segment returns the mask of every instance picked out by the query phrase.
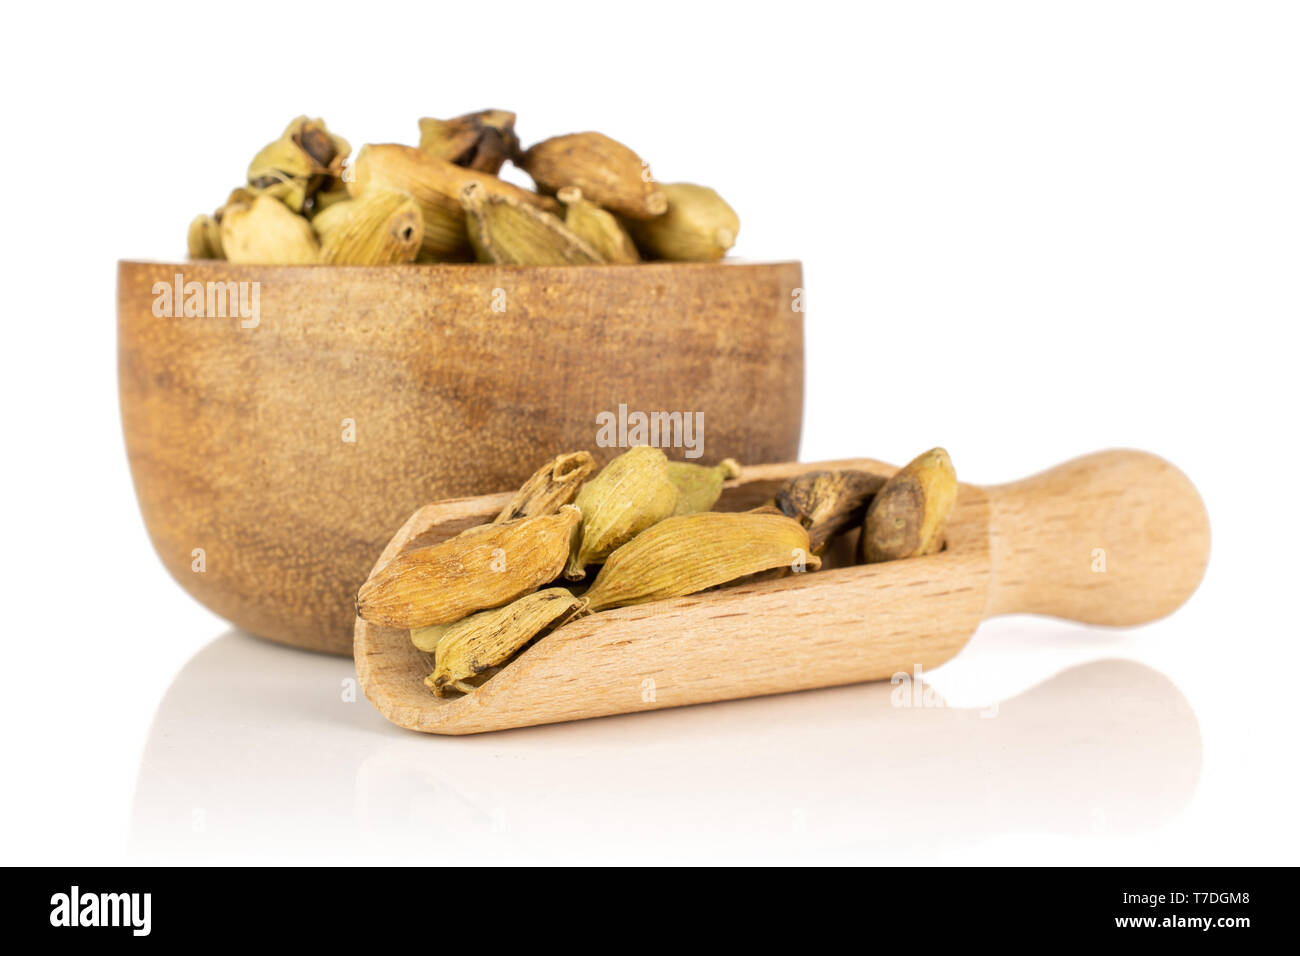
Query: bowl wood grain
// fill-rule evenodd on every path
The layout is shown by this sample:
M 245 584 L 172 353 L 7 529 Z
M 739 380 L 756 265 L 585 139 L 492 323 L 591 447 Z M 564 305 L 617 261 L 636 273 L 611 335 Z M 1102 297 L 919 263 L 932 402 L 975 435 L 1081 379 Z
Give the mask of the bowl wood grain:
M 631 266 L 511 267 L 460 265 L 381 267 L 260 267 L 205 260 L 180 264 L 122 261 L 118 273 L 119 389 L 126 445 L 140 507 L 156 550 L 170 573 L 201 603 L 252 634 L 333 654 L 351 652 L 355 592 L 388 539 L 414 509 L 432 500 L 510 490 L 555 453 L 587 448 L 603 463 L 622 449 L 596 445 L 599 413 L 664 411 L 702 414 L 701 464 L 733 456 L 746 463 L 797 459 L 803 396 L 803 316 L 794 309 L 802 282 L 799 263 L 654 263 Z M 256 321 L 242 318 L 208 291 L 251 294 L 257 288 Z M 185 316 L 184 298 L 201 287 L 203 315 Z M 181 302 L 162 301 L 181 275 Z M 685 448 L 669 448 L 670 458 L 684 458 Z

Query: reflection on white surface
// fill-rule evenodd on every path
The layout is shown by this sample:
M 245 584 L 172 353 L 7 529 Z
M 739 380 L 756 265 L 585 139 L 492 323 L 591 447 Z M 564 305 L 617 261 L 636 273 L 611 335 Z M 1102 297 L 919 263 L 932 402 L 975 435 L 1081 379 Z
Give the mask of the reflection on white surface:
M 894 687 L 876 683 L 458 738 L 417 735 L 389 726 L 354 689 L 351 661 L 296 651 L 231 632 L 201 650 L 178 675 L 159 706 L 143 758 L 135 801 L 131 846 L 143 858 L 199 860 L 312 859 L 402 860 L 427 863 L 609 861 L 627 862 L 909 859 L 931 848 L 1001 833 L 1124 833 L 1151 828 L 1170 818 L 1192 795 L 1200 773 L 1201 743 L 1196 718 L 1175 686 L 1150 667 L 1119 659 L 1078 665 L 999 705 L 994 716 L 950 707 L 893 707 Z

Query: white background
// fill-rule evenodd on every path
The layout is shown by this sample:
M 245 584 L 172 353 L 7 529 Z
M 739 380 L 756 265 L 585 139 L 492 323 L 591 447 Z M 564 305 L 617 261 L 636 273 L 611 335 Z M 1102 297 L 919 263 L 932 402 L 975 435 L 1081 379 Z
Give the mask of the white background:
M 3 581 L 8 593 L 0 847 L 4 863 L 100 863 L 149 860 L 722 861 L 1137 863 L 1297 863 L 1295 324 L 1300 316 L 1300 29 L 1293 4 L 1093 1 L 1084 3 L 504 4 L 176 5 L 19 6 L 7 12 L 1 59 L 7 177 L 0 222 L 4 276 Z M 1171 619 L 1119 633 L 1026 617 L 990 622 L 934 681 L 953 707 L 941 713 L 892 709 L 881 686 L 848 688 L 463 739 L 426 738 L 392 729 L 367 703 L 340 699 L 351 661 L 299 653 L 236 634 L 174 586 L 153 554 L 136 508 L 121 441 L 115 387 L 114 260 L 182 257 L 189 218 L 220 203 L 255 151 L 297 113 L 320 115 L 354 143 L 416 139 L 416 120 L 493 106 L 516 110 L 524 141 L 590 127 L 624 140 L 652 161 L 658 178 L 715 184 L 742 215 L 739 256 L 802 259 L 809 296 L 804 459 L 865 455 L 898 462 L 942 442 L 967 481 L 1008 481 L 1084 452 L 1117 445 L 1151 449 L 1177 463 L 1196 481 L 1212 514 L 1213 558 L 1201 591 Z M 996 720 L 964 711 L 1001 701 Z

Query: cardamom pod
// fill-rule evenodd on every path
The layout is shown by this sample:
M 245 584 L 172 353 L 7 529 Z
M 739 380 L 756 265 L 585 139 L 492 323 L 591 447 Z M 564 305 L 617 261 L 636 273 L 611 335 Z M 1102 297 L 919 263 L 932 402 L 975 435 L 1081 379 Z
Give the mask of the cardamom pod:
M 301 212 L 308 201 L 325 183 L 329 177 L 338 175 L 351 147 L 345 139 L 329 133 L 323 120 L 299 116 L 290 123 L 279 138 L 263 147 L 250 162 L 247 175 L 249 187 L 255 192 L 279 199 L 295 212 Z
M 607 263 L 628 264 L 641 262 L 640 257 L 630 236 L 611 213 L 584 199 L 579 187 L 572 186 L 559 189 L 557 197 L 565 206 L 565 225 L 574 233 L 588 242 Z
M 460 166 L 497 175 L 505 160 L 519 154 L 520 144 L 514 130 L 515 114 L 508 111 L 492 109 L 471 113 L 448 120 L 425 118 L 419 119 L 420 139 L 418 148 L 422 151 Z
M 586 565 L 598 563 L 634 536 L 673 514 L 677 503 L 677 489 L 668 477 L 667 458 L 660 449 L 649 446 L 636 446 L 611 460 L 595 477 L 582 486 L 574 501 L 582 516 L 581 526 L 574 531 L 574 546 L 564 573 L 569 580 L 584 579 Z
M 419 205 L 424 225 L 424 235 L 419 259 L 423 261 L 461 261 L 473 258 L 466 225 L 466 216 L 460 201 L 460 191 L 470 182 L 478 183 L 490 194 L 503 196 L 552 212 L 558 212 L 560 207 L 554 200 L 517 187 L 489 174 L 461 167 L 415 148 L 396 144 L 370 144 L 362 147 L 353 165 L 349 190 L 355 198 L 373 188 L 386 187 L 400 190 L 411 195 Z
M 648 258 L 676 261 L 710 261 L 722 258 L 735 243 L 740 226 L 738 215 L 712 188 L 688 183 L 662 184 L 668 203 L 665 215 L 642 221 L 628 220 L 626 224 L 640 251 Z
M 221 223 L 221 244 L 227 259 L 233 263 L 276 265 L 312 264 L 319 261 L 319 248 L 315 234 L 307 220 L 293 212 L 279 200 L 267 195 L 255 197 L 251 205 L 226 206 Z
M 501 606 L 557 578 L 565 565 L 572 533 L 582 516 L 576 507 L 565 505 L 558 513 L 475 527 L 438 544 L 402 554 L 372 576 L 360 589 L 357 600 L 357 614 L 364 620 L 385 626 L 409 629 L 454 622 L 476 611 Z
M 347 188 L 347 184 L 340 180 L 332 180 L 311 198 L 310 209 L 313 225 L 317 217 L 328 208 L 348 200 L 352 197 Z
M 674 513 L 678 515 L 710 511 L 720 497 L 725 480 L 737 478 L 741 473 L 740 464 L 734 459 L 728 458 L 716 466 L 706 466 L 681 462 L 669 462 L 667 466 L 667 476 L 677 490 L 677 503 Z
M 863 559 L 869 563 L 907 558 L 934 553 L 942 548 L 944 527 L 955 503 L 957 492 L 956 475 L 948 453 L 942 448 L 934 448 L 913 460 L 884 483 L 867 509 L 860 548 Z
M 799 523 L 781 515 L 750 512 L 732 513 L 702 512 L 667 518 L 637 535 L 610 555 L 585 597 L 592 611 L 684 596 L 767 570 L 798 566 L 812 571 L 820 566 L 820 558 L 810 553 L 808 534 Z
M 220 224 L 215 217 L 207 215 L 199 215 L 190 224 L 187 237 L 188 255 L 190 259 L 225 259 L 224 253 L 222 249 Z
M 414 262 L 424 236 L 419 206 L 408 194 L 391 189 L 375 188 L 359 198 L 336 203 L 314 218 L 312 224 L 321 240 L 321 261 L 327 264 L 344 265 L 386 265 Z
M 603 261 L 595 249 L 568 229 L 556 216 L 506 196 L 490 194 L 480 183 L 469 183 L 461 191 L 461 201 L 464 208 L 470 241 L 480 262 L 514 265 L 535 265 L 597 264 Z
M 776 504 L 784 514 L 798 521 L 808 531 L 812 553 L 822 555 L 831 538 L 849 528 L 861 525 L 870 501 L 886 482 L 885 477 L 858 470 L 812 471 L 789 479 L 777 494 Z
M 584 132 L 555 137 L 535 144 L 520 158 L 520 164 L 534 180 L 542 191 L 551 194 L 567 186 L 577 186 L 589 201 L 620 215 L 635 219 L 646 219 L 664 214 L 668 207 L 668 200 L 650 174 L 648 166 L 628 147 L 600 133 Z
M 586 603 L 563 588 L 550 588 L 526 595 L 501 608 L 479 612 L 447 627 L 436 644 L 434 670 L 425 680 L 426 686 L 440 696 L 447 696 L 453 689 L 466 693 L 475 689 L 466 680 L 506 663 L 529 642 L 558 627 L 582 611 Z
M 581 485 L 595 469 L 595 461 L 586 450 L 558 456 L 543 466 L 524 483 L 494 520 L 497 524 L 521 518 L 555 513 L 561 506 L 572 502 Z

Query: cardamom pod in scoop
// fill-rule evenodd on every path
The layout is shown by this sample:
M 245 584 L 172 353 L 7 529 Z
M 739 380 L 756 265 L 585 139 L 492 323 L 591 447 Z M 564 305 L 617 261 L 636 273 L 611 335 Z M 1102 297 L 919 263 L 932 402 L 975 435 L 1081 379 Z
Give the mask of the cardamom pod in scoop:
M 460 166 L 497 175 L 505 160 L 519 154 L 520 144 L 514 130 L 515 113 L 502 110 L 485 110 L 446 120 L 423 118 L 419 119 L 420 139 L 418 148 L 422 151 Z
M 565 227 L 558 217 L 506 196 L 490 194 L 480 183 L 468 183 L 460 193 L 470 240 L 479 262 L 515 265 L 542 265 L 597 264 L 603 261 L 597 251 Z
M 831 538 L 849 528 L 861 525 L 870 502 L 886 481 L 885 477 L 857 470 L 809 472 L 789 479 L 777 495 L 776 504 L 782 513 L 798 521 L 808 530 L 812 552 L 819 555 L 823 553 Z
M 321 240 L 321 261 L 327 264 L 344 265 L 387 265 L 413 262 L 419 252 L 423 236 L 422 218 L 418 204 L 407 194 L 396 190 L 377 188 L 358 198 L 335 203 L 316 215 L 311 223 Z
M 357 612 L 362 619 L 379 625 L 407 629 L 454 622 L 476 611 L 501 606 L 559 577 L 569 553 L 572 534 L 582 517 L 577 508 L 565 505 L 558 513 L 475 527 L 438 544 L 403 553 L 367 580 L 358 593 Z
M 535 144 L 520 158 L 520 163 L 543 192 L 553 194 L 568 186 L 578 187 L 588 200 L 615 213 L 634 219 L 646 219 L 663 214 L 668 207 L 668 201 L 639 156 L 624 145 L 598 132 L 583 132 L 554 137 Z
M 668 477 L 678 492 L 677 503 L 674 513 L 678 515 L 709 511 L 719 499 L 725 480 L 737 478 L 741 473 L 740 464 L 734 459 L 728 458 L 716 466 L 705 466 L 682 462 L 669 462 L 667 468 Z
M 632 240 L 613 214 L 584 199 L 579 188 L 570 186 L 559 190 L 556 197 L 565 205 L 565 225 L 574 233 L 589 243 L 607 263 L 628 264 L 641 262 L 640 256 Z
M 558 456 L 543 466 L 525 482 L 492 523 L 500 523 L 525 517 L 555 513 L 561 506 L 571 503 L 582 484 L 595 469 L 595 461 L 586 450 Z
M 595 477 L 581 487 L 574 502 L 582 514 L 582 521 L 575 533 L 575 543 L 564 576 L 572 581 L 584 579 L 586 565 L 597 563 L 638 533 L 673 514 L 677 504 L 677 489 L 668 477 L 667 458 L 660 449 L 648 446 L 636 446 L 611 460 Z
M 822 559 L 810 553 L 808 534 L 799 523 L 784 516 L 758 512 L 725 513 L 704 512 L 667 518 L 637 535 L 609 556 L 591 588 L 584 594 L 592 611 L 684 596 L 767 570 L 799 566 L 812 571 L 819 567 Z
M 740 226 L 738 215 L 712 188 L 688 183 L 660 184 L 668 202 L 666 214 L 656 218 L 643 220 L 627 220 L 626 224 L 639 249 L 647 258 L 674 261 L 711 261 L 723 258 L 736 241 Z
M 319 261 L 320 253 L 315 233 L 307 220 L 293 212 L 279 200 L 269 195 L 255 197 L 251 205 L 226 206 L 221 221 L 221 244 L 227 259 L 233 263 L 284 265 L 312 264 Z
M 467 693 L 476 688 L 464 681 L 505 663 L 532 640 L 558 627 L 581 611 L 587 603 L 563 588 L 550 588 L 526 595 L 503 607 L 477 613 L 446 627 L 436 645 L 434 670 L 425 680 L 426 686 L 440 696 L 446 696 L 453 690 Z
M 919 456 L 890 478 L 876 494 L 866 512 L 860 549 L 865 562 L 872 563 L 914 557 L 938 552 L 943 544 L 943 530 L 956 500 L 957 486 L 954 468 L 947 452 L 942 448 L 935 448 Z

